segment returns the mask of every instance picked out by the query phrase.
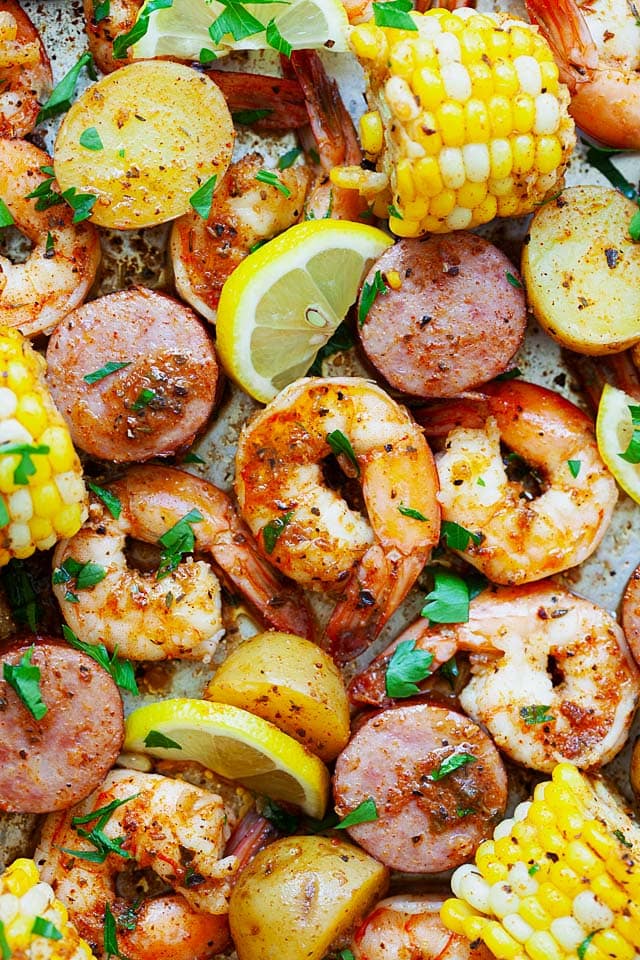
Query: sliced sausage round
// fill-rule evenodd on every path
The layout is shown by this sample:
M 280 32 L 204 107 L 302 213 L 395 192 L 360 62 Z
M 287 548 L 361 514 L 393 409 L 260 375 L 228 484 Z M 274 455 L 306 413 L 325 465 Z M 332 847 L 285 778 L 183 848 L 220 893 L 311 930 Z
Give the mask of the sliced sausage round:
M 484 383 L 505 371 L 524 338 L 526 323 L 526 304 L 518 271 L 501 251 L 483 238 L 462 231 L 446 236 L 435 236 L 425 240 L 401 240 L 387 250 L 370 270 L 364 285 L 373 284 L 378 270 L 383 280 L 395 271 L 399 276 L 399 290 L 387 285 L 387 293 L 377 295 L 359 329 L 361 344 L 370 362 L 392 387 L 412 396 L 428 398 L 451 397 Z
M 410 873 L 432 873 L 450 869 L 470 859 L 481 842 L 489 837 L 504 814 L 507 797 L 507 777 L 497 749 L 479 726 L 467 717 L 439 706 L 413 703 L 377 713 L 360 728 L 337 760 L 334 778 L 335 811 L 342 819 L 370 797 L 375 801 L 378 819 L 348 828 L 348 832 L 366 851 L 391 868 Z
M 56 641 L 38 639 L 33 642 L 12 646 L 0 654 L 2 669 L 0 676 L 0 810 L 41 813 L 68 808 L 85 798 L 100 784 L 118 756 L 124 739 L 123 701 L 111 676 L 89 656 Z M 41 701 L 48 709 L 41 719 L 36 719 L 11 684 L 5 678 L 5 665 L 19 667 L 22 662 L 39 670 L 38 683 Z
M 119 462 L 143 461 L 156 456 L 166 456 L 187 447 L 207 422 L 216 401 L 219 372 L 214 346 L 202 322 L 191 309 L 163 293 L 138 287 L 104 296 L 73 310 L 56 328 L 47 346 L 48 381 L 55 403 L 67 421 L 75 444 L 94 457 Z
M 623 597 L 621 611 L 621 623 L 627 642 L 635 660 L 640 666 L 640 565 L 633 572 L 627 584 Z

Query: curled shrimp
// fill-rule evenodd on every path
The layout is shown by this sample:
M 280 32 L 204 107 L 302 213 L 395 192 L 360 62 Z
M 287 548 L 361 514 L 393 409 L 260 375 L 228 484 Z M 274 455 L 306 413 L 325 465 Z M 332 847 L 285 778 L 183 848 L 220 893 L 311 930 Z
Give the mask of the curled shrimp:
M 461 650 L 470 653 L 471 678 L 458 696 L 465 713 L 488 729 L 497 746 L 513 760 L 535 770 L 551 771 L 556 763 L 566 760 L 584 769 L 605 764 L 624 746 L 638 701 L 640 675 L 618 623 L 607 611 L 547 580 L 519 587 L 493 587 L 471 601 L 468 623 L 433 627 L 426 619 L 413 624 L 351 684 L 352 699 L 376 704 L 385 700 L 384 675 L 394 650 L 404 640 L 413 640 L 416 648 L 433 653 L 432 672 Z
M 439 536 L 439 512 L 436 498 L 437 482 L 432 455 L 421 432 L 407 412 L 376 385 L 362 378 L 304 378 L 289 385 L 262 411 L 242 427 L 236 458 L 236 490 L 241 512 L 271 562 L 298 583 L 312 589 L 338 591 L 338 601 L 325 632 L 334 655 L 340 662 L 350 659 L 367 646 L 409 592 Z M 338 491 L 323 482 L 323 462 L 334 452 L 346 476 L 360 483 L 365 510 L 352 509 Z
M 536 385 L 516 380 L 486 385 L 474 400 L 459 400 L 423 408 L 416 414 L 429 436 L 446 436 L 445 450 L 436 457 L 440 486 L 439 498 L 444 520 L 459 524 L 475 536 L 461 555 L 496 584 L 516 584 L 541 579 L 580 564 L 596 549 L 606 531 L 617 500 L 617 488 L 598 452 L 592 421 L 574 405 L 556 393 Z M 530 464 L 538 474 L 542 493 L 531 499 L 519 481 L 510 480 L 501 453 L 501 441 L 518 461 Z
M 125 477 L 109 486 L 121 507 L 118 519 L 101 502 L 93 502 L 89 519 L 74 538 L 59 543 L 54 554 L 54 590 L 67 623 L 83 642 L 103 645 L 135 661 L 175 658 L 210 660 L 224 631 L 221 618 L 220 585 L 209 564 L 199 559 L 171 564 L 166 576 L 156 570 L 145 573 L 128 565 L 125 549 L 128 536 L 152 545 L 195 510 L 200 518 L 185 527 L 193 531 L 196 551 L 206 553 L 258 610 L 269 626 L 311 638 L 313 630 L 308 610 L 300 594 L 285 587 L 257 552 L 248 531 L 239 519 L 228 496 L 212 484 L 183 471 L 165 467 L 149 466 L 132 468 Z M 75 590 L 64 572 L 73 568 L 73 562 L 97 564 L 105 578 L 88 589 Z
M 638 12 L 631 0 L 526 0 L 526 7 L 532 22 L 537 24 L 553 50 L 562 81 L 567 84 L 572 95 L 570 111 L 576 122 L 587 134 L 612 147 L 623 149 L 640 149 L 640 34 L 637 26 Z
M 49 190 L 47 204 L 44 210 L 39 198 L 28 196 L 48 181 L 50 188 L 54 181 L 42 170 L 53 163 L 48 155 L 26 141 L 0 139 L 0 196 L 8 208 L 18 229 L 32 242 L 33 248 L 26 262 L 13 264 L 7 257 L 0 257 L 0 325 L 19 328 L 24 334 L 31 336 L 51 329 L 71 310 L 83 302 L 94 280 L 101 257 L 99 237 L 95 227 L 87 222 L 73 223 L 74 212 L 56 192 Z
M 225 845 L 231 830 L 221 797 L 185 782 L 153 774 L 114 769 L 97 791 L 75 808 L 47 816 L 34 858 L 41 869 L 42 880 L 52 886 L 57 897 L 67 906 L 73 923 L 99 956 L 103 956 L 104 924 L 107 905 L 116 921 L 118 949 L 130 960 L 159 960 L 166 957 L 169 943 L 171 960 L 205 960 L 225 949 L 229 941 L 227 914 L 231 885 L 239 864 L 237 856 L 224 856 Z M 73 856 L 73 852 L 96 857 L 96 845 L 85 835 L 102 822 L 100 812 L 110 804 L 119 804 L 106 817 L 102 832 L 112 845 L 103 862 Z M 136 871 L 148 871 L 159 894 L 151 899 L 129 898 L 124 895 L 125 889 L 145 890 L 145 879 L 136 888 Z
M 446 928 L 440 919 L 440 910 L 444 901 L 435 895 L 399 894 L 380 901 L 356 930 L 350 947 L 355 960 L 449 960 L 491 960 L 492 955 L 482 941 L 471 942 L 465 937 L 453 933 Z
M 277 188 L 256 179 L 256 175 L 265 167 L 264 158 L 258 153 L 252 153 L 231 164 L 214 196 L 207 221 L 193 210 L 177 219 L 172 227 L 169 250 L 178 294 L 208 319 L 214 322 L 221 289 L 226 279 L 257 242 L 267 240 L 297 222 L 301 216 L 311 174 L 307 166 L 298 163 L 276 174 L 281 187 Z
M 0 0 L 0 138 L 22 138 L 28 135 L 34 128 L 41 104 L 46 98 L 52 86 L 52 75 L 49 59 L 36 28 L 16 0 Z

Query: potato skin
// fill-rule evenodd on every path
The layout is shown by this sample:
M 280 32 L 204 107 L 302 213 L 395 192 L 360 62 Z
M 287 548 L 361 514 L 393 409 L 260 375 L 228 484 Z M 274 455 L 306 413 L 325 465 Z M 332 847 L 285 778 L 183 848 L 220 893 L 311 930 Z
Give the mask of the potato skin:
M 344 841 L 317 836 L 301 836 L 282 839 L 263 850 L 242 870 L 232 893 L 229 916 L 232 937 L 240 960 L 323 960 L 335 940 L 352 929 L 384 894 L 388 885 L 388 872 L 385 867 L 358 848 Z
M 604 187 L 583 185 L 568 188 L 556 199 L 539 208 L 531 223 L 529 240 L 523 248 L 522 267 L 529 303 L 540 325 L 563 346 L 583 354 L 602 355 L 621 351 L 640 341 L 640 247 L 629 237 L 629 224 L 638 207 L 615 190 Z
M 184 214 L 190 207 L 190 197 L 215 174 L 219 183 L 230 162 L 234 138 L 233 123 L 224 97 L 217 85 L 205 74 L 186 66 L 168 61 L 151 60 L 132 63 L 104 77 L 86 90 L 71 107 L 61 125 L 56 139 L 54 165 L 57 180 L 62 191 L 72 188 L 97 197 L 90 219 L 98 225 L 114 229 L 133 229 L 160 224 Z M 79 143 L 83 133 L 90 128 L 96 128 L 102 144 L 102 149 L 89 149 Z
M 315 644 L 297 636 L 273 631 L 263 633 L 246 641 L 226 659 L 205 691 L 205 699 L 233 704 L 270 721 L 325 761 L 331 761 L 341 752 L 349 740 L 350 724 L 348 700 L 341 674 L 329 656 Z

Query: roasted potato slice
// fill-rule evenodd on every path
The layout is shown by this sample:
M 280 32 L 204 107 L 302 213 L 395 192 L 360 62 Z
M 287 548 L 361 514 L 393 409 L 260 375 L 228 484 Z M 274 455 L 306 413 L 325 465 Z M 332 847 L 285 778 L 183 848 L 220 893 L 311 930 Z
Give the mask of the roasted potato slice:
M 530 305 L 539 323 L 560 344 L 579 353 L 598 355 L 618 352 L 640 341 L 640 245 L 634 243 L 629 234 L 629 224 L 638 207 L 617 191 L 604 187 L 583 185 L 565 189 L 560 196 L 541 207 L 534 216 L 530 229 L 530 238 L 523 248 L 522 269 Z
M 134 229 L 159 224 L 182 215 L 189 209 L 191 196 L 214 176 L 220 181 L 230 161 L 234 137 L 232 119 L 223 94 L 206 74 L 176 63 L 165 61 L 142 61 L 121 68 L 87 89 L 71 107 L 62 123 L 56 139 L 54 169 L 62 192 L 74 188 L 78 194 L 91 194 L 97 197 L 90 219 L 98 225 L 115 229 Z

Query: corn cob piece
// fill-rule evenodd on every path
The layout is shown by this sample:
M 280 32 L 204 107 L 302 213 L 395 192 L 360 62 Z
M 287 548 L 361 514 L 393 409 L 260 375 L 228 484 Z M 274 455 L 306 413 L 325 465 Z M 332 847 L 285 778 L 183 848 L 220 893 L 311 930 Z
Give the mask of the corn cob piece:
M 0 329 L 0 567 L 13 558 L 21 559 L 33 554 L 36 549 L 49 549 L 60 538 L 73 536 L 87 517 L 88 498 L 82 477 L 81 466 L 65 423 L 52 401 L 44 377 L 46 362 L 16 329 Z
M 575 141 L 574 124 L 568 113 L 569 93 L 560 82 L 550 46 L 533 25 L 499 14 L 481 14 L 467 7 L 450 12 L 440 9 L 411 14 L 416 31 L 378 26 L 371 20 L 352 29 L 349 40 L 367 75 L 369 110 L 362 119 L 360 133 L 364 152 L 378 163 L 375 175 L 357 167 L 336 167 L 330 177 L 337 186 L 359 189 L 369 200 L 376 200 L 383 172 L 388 192 L 378 195 L 373 212 L 384 217 L 391 203 L 389 225 L 398 236 L 408 237 L 471 228 L 500 216 L 517 216 L 528 213 L 558 187 Z
M 551 780 L 536 785 L 533 801 L 519 804 L 512 819 L 504 820 L 495 830 L 494 839 L 479 845 L 474 864 L 465 864 L 454 872 L 451 885 L 457 899 L 446 900 L 440 913 L 446 927 L 473 940 L 480 938 L 499 960 L 633 960 L 640 955 L 640 826 L 629 818 L 621 802 L 603 780 L 587 776 L 565 762 L 554 769 Z
M 16 960 L 92 960 L 94 956 L 86 942 L 81 939 L 74 926 L 69 921 L 66 907 L 54 897 L 53 888 L 39 880 L 38 870 L 33 860 L 17 859 L 0 877 L 0 956 Z

